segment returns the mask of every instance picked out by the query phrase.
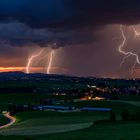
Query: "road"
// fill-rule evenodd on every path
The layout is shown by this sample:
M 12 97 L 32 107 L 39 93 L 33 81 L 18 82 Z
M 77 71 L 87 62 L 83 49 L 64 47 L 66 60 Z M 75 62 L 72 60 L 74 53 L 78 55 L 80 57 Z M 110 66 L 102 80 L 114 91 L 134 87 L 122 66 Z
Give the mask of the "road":
M 0 126 L 0 129 L 6 128 L 12 125 L 16 122 L 16 118 L 15 118 L 11 116 L 10 115 L 9 111 L 8 113 L 2 115 L 4 116 L 10 120 L 10 122 L 2 126 Z

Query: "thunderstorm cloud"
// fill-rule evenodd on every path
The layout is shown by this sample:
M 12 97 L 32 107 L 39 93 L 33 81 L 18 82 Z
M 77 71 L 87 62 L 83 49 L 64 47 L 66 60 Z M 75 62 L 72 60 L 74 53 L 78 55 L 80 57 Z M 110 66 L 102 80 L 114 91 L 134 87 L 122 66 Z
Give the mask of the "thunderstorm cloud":
M 138 0 L 129 1 L 129 0 L 80 0 L 27 0 L 0 0 L 0 34 L 1 40 L 3 40 L 10 43 L 11 42 L 18 45 L 37 43 L 40 45 L 50 42 L 55 42 L 62 44 L 86 43 L 90 42 L 94 39 L 90 36 L 94 36 L 93 30 L 100 28 L 105 25 L 112 24 L 135 24 L 139 23 L 140 19 L 140 1 Z
M 64 46 L 63 54 L 61 54 L 61 62 L 63 63 L 63 67 L 67 67 L 70 71 L 69 74 L 89 75 L 104 76 L 110 76 L 114 75 L 115 77 L 128 76 L 126 72 L 131 64 L 129 62 L 121 72 L 117 69 L 121 59 L 121 55 L 117 53 L 117 47 L 121 41 L 119 27 L 120 24 L 127 25 L 135 25 L 140 23 L 140 0 L 0 0 L 0 57 L 13 56 L 11 57 L 17 56 L 19 61 L 20 53 L 21 51 L 21 56 L 24 57 L 31 48 L 36 48 L 36 46 L 46 47 L 50 44 L 56 43 L 59 47 Z M 26 47 L 29 50 L 23 51 Z M 83 70 L 83 66 L 88 69 Z M 18 61 L 16 65 L 20 64 Z M 139 45 L 137 43 L 135 46 Z

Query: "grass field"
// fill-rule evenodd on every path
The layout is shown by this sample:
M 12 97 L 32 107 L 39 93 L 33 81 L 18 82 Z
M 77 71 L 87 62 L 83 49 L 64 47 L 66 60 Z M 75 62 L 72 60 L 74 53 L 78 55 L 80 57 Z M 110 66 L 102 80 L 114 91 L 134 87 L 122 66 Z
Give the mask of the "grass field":
M 61 140 L 139 140 L 140 138 L 140 124 L 134 123 L 121 123 L 117 124 L 101 125 L 94 126 L 94 125 L 91 127 L 86 129 L 70 132 L 61 133 L 57 134 L 42 135 L 36 136 L 29 136 L 31 137 L 27 139 L 30 140 L 56 140 L 60 139 Z M 0 137 L 1 140 L 26 140 L 27 138 L 27 136 L 9 136 L 5 137 Z
M 2 115 L 0 115 L 0 126 L 1 126 L 8 123 L 9 121 L 10 120 L 6 118 Z
M 36 99 L 38 101 L 41 99 L 46 99 L 46 98 L 48 99 L 53 98 L 58 99 L 56 98 L 61 99 L 65 99 L 65 97 L 63 96 L 56 96 L 40 93 L 42 94 L 36 93 L 24 93 L 18 94 L 14 93 L 16 94 L 10 93 L 12 94 L 0 94 L 0 101 L 1 105 L 3 102 L 3 104 L 8 103 L 24 103 L 22 104 L 31 103 L 35 103 Z
M 47 134 L 51 133 L 62 132 L 80 129 L 90 127 L 93 122 L 97 120 L 106 119 L 108 118 L 108 113 L 93 113 L 89 112 L 85 113 L 81 112 L 71 113 L 66 113 L 52 112 L 34 111 L 32 112 L 25 112 L 17 114 L 16 117 L 18 119 L 17 123 L 9 128 L 5 129 L 0 131 L 0 134 L 7 135 L 28 135 L 43 134 Z
M 130 101 L 140 101 L 140 95 L 127 95 L 123 96 L 119 96 L 119 98 L 118 96 L 119 100 Z
M 38 137 L 38 140 L 55 140 L 59 139 L 64 140 L 139 140 L 140 138 L 140 124 L 133 123 L 125 124 L 121 124 L 122 123 L 118 124 L 105 125 L 99 126 L 93 126 L 90 128 L 78 131 L 65 133 L 52 135 L 42 136 Z
M 8 104 L 14 103 L 19 104 L 26 104 L 30 103 L 33 104 L 37 102 L 39 102 L 40 99 L 46 99 L 50 98 L 61 99 L 65 99 L 68 97 L 62 96 L 51 96 L 47 94 L 30 93 L 22 94 L 24 93 L 20 94 L 4 94 L 0 93 L 0 112 L 6 109 Z M 115 106 L 118 106 L 114 103 L 106 102 L 106 100 L 103 104 L 103 102 L 91 102 L 93 101 L 89 102 L 89 101 L 87 102 L 82 102 L 74 103 L 73 105 L 77 107 L 87 106 L 91 106 L 104 107 L 104 105 L 107 107 L 111 107 L 111 106 L 115 108 Z M 118 97 L 122 100 L 127 101 L 140 101 L 140 96 L 134 96 L 130 95 L 132 96 L 126 96 L 124 97 L 125 96 Z M 120 106 L 124 106 L 122 105 L 124 104 L 120 105 Z M 119 111 L 119 106 L 118 109 Z M 126 107 L 126 104 L 125 105 Z
M 139 107 L 134 105 L 135 104 L 130 104 L 129 102 L 117 101 L 80 101 L 82 102 L 78 102 L 74 103 L 74 106 L 79 107 L 83 107 L 87 106 L 90 107 L 88 106 L 92 107 L 96 107 L 107 108 L 111 108 L 115 113 L 119 114 L 123 111 L 121 110 L 128 110 L 128 111 L 133 113 L 134 112 L 140 109 Z
M 35 104 L 36 102 L 39 103 L 40 99 L 52 99 L 50 98 L 57 99 L 64 99 L 67 97 L 61 96 L 56 96 L 45 94 L 41 93 L 43 94 L 34 93 L 30 93 L 22 94 L 24 93 L 20 94 L 4 94 L 0 93 L 0 112 L 6 109 L 8 105 L 13 103 L 20 104 L 29 104 L 27 103 Z
M 92 125 L 94 121 L 99 120 L 108 119 L 109 117 L 109 113 L 102 112 L 83 112 L 63 113 L 57 112 L 35 111 L 31 111 L 29 112 L 24 112 L 16 114 L 17 122 L 12 126 L 8 128 L 1 130 L 0 131 L 0 135 L 8 135 L 10 136 L 0 136 L 0 140 L 36 140 L 59 140 L 57 139 L 66 140 L 139 140 L 140 138 L 140 123 L 129 122 L 123 123 L 117 123 L 96 125 Z M 112 109 L 116 114 L 118 119 L 119 117 L 120 119 L 120 114 L 122 110 L 127 109 L 130 113 L 134 113 L 138 110 L 140 110 L 139 104 L 134 104 L 140 102 L 124 101 L 83 101 L 81 102 L 74 102 L 73 105 L 77 107 L 83 107 L 87 106 L 96 107 L 105 107 L 112 108 Z M 29 101 L 33 102 L 35 99 L 40 97 L 45 98 L 43 97 L 47 95 L 36 96 L 33 99 L 33 95 L 27 96 L 29 95 L 25 95 L 22 99 L 20 95 L 14 95 L 17 96 L 16 100 L 19 104 L 20 103 L 24 102 L 28 96 L 28 101 Z M 10 98 L 15 98 L 11 96 L 5 100 L 6 104 L 9 99 L 10 102 Z M 1 98 L 0 101 L 3 101 L 2 105 L 4 104 L 4 99 L 7 96 L 3 96 L 3 100 Z M 4 118 L 0 118 L 0 121 L 3 121 Z M 18 135 L 16 136 L 11 136 L 13 135 Z M 25 136 L 20 136 L 20 135 L 24 135 Z M 29 138 L 26 137 L 31 137 Z
M 63 88 L 73 88 L 73 85 L 75 88 L 79 88 L 82 89 L 86 87 L 87 86 L 82 84 L 76 83 L 73 84 L 73 81 L 69 82 L 71 81 L 57 80 L 56 79 L 54 83 L 54 80 L 44 81 L 40 81 L 28 80 L 25 82 L 26 81 L 22 81 L 18 80 L 20 81 L 0 81 L 0 88 L 8 88 L 23 87 L 21 88 L 25 87 L 30 88 L 28 87 L 33 88 L 46 88 L 46 87 L 51 89 L 54 88 L 60 88 L 63 84 Z

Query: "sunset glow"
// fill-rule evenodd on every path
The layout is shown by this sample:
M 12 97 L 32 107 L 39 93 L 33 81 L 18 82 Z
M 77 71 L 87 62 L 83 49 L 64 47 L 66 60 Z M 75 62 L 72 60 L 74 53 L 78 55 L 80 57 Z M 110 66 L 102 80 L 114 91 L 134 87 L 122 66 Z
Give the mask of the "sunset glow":
M 16 72 L 21 71 L 22 72 L 26 72 L 26 67 L 0 67 L 0 72 L 12 72 L 10 71 Z M 46 73 L 46 69 L 43 67 L 30 67 L 30 72 L 33 73 Z M 51 68 L 52 72 L 56 73 L 54 72 L 63 73 L 68 73 L 68 70 L 65 68 L 55 67 L 53 67 Z

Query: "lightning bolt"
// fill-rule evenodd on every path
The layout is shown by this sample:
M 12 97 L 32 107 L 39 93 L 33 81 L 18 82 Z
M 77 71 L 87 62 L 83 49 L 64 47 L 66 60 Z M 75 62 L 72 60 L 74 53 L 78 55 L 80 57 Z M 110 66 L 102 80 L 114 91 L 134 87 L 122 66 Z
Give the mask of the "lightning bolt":
M 52 50 L 50 54 L 49 63 L 47 69 L 47 74 L 50 74 L 50 72 L 52 65 L 53 60 L 54 50 Z
M 136 59 L 132 67 L 131 71 L 131 75 L 133 79 L 134 81 L 135 79 L 134 73 L 137 62 Z M 137 55 L 140 51 L 140 48 L 137 53 Z
M 135 36 L 138 36 L 136 37 L 140 36 L 140 31 L 139 33 L 133 25 L 132 28 L 134 32 Z
M 134 72 L 137 62 L 138 61 L 135 61 L 131 69 L 131 76 L 134 81 L 135 79 Z
M 136 60 L 133 66 L 132 65 L 131 74 L 132 78 L 135 79 L 133 73 L 134 75 L 134 69 L 136 65 L 136 64 L 140 64 L 140 60 L 138 54 L 136 53 L 131 52 L 129 51 L 130 52 L 125 52 L 123 49 L 126 43 L 127 39 L 124 33 L 123 27 L 121 24 L 120 27 L 121 35 L 123 39 L 121 44 L 119 45 L 118 50 L 121 54 L 125 55 L 125 56 L 122 61 L 120 65 L 121 67 L 122 65 L 128 57 L 133 56 L 134 56 Z M 135 34 L 135 36 L 139 36 L 140 34 L 135 28 L 133 25 L 132 28 Z
M 120 69 L 122 66 L 125 62 L 127 58 L 131 56 L 132 55 L 128 55 L 123 58 L 121 63 L 120 64 Z
M 30 72 L 30 67 L 34 59 L 40 56 L 44 49 L 40 50 L 37 54 L 32 55 L 28 60 L 28 62 L 26 68 L 26 73 L 29 74 Z

